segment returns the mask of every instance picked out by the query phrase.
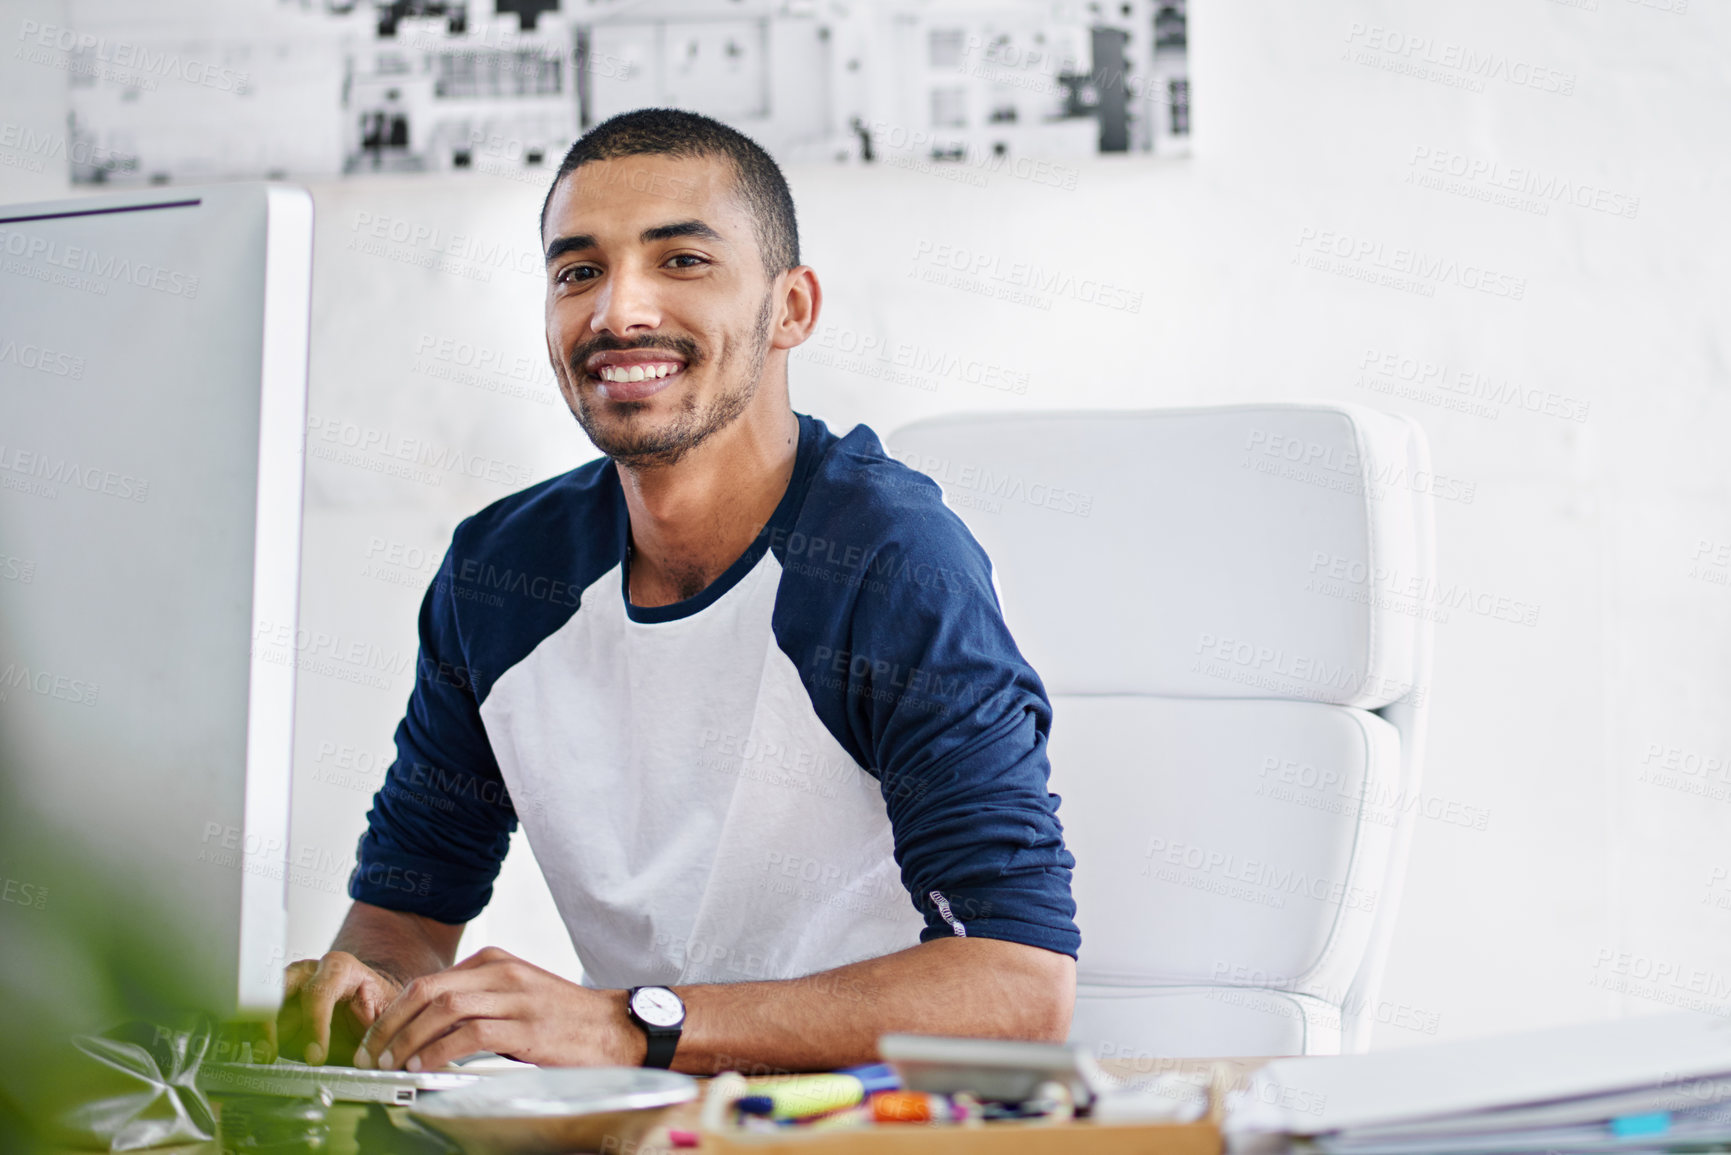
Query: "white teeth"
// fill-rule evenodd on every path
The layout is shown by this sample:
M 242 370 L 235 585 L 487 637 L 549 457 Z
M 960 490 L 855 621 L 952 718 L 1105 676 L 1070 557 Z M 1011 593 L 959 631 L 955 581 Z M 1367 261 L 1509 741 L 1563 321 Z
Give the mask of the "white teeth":
M 647 366 L 640 364 L 625 366 L 611 365 L 602 367 L 598 373 L 602 380 L 613 382 L 631 382 L 662 378 L 678 370 L 681 366 L 669 363 L 655 363 Z

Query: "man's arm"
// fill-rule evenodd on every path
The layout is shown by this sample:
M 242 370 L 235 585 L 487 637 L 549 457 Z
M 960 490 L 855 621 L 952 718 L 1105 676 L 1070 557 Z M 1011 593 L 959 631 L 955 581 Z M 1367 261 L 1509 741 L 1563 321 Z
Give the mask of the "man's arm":
M 285 997 L 276 1028 L 285 1054 L 313 1063 L 350 1061 L 359 1037 L 407 982 L 451 965 L 464 925 L 484 907 L 517 821 L 479 718 L 473 669 L 468 663 L 453 604 L 453 545 L 421 604 L 415 686 L 395 736 L 398 755 L 375 794 L 348 887 L 353 904 L 328 953 L 319 959 L 297 961 L 285 969 Z
M 442 970 L 453 964 L 464 926 L 442 923 L 421 915 L 386 909 L 356 900 L 352 905 L 332 944 L 332 952 L 346 952 L 374 971 L 402 986 L 416 978 Z
M 1075 991 L 1075 961 L 1066 955 L 1013 942 L 978 938 L 936 939 L 896 953 L 793 980 L 674 987 L 687 1006 L 687 1020 L 673 1060 L 674 1069 L 706 1075 L 725 1070 L 819 1070 L 874 1060 L 880 1034 L 899 1032 L 1062 1041 L 1068 1032 Z M 494 948 L 488 948 L 452 968 L 411 982 L 364 1036 L 356 1063 L 386 1069 L 430 1070 L 482 1049 L 542 1065 L 641 1065 L 647 1038 L 626 1016 L 624 991 L 590 991 Z
M 351 1063 L 361 1035 L 411 980 L 450 967 L 464 926 L 443 924 L 422 916 L 354 902 L 329 951 L 321 959 L 298 961 L 285 969 L 285 995 L 275 1025 L 282 1052 L 316 1065 L 327 1061 Z
M 688 1019 L 675 1054 L 676 1069 L 709 1075 L 727 1069 L 817 1070 L 874 1061 L 879 1035 L 898 1032 L 1061 1042 L 1067 1037 L 1075 995 L 1075 961 L 1066 955 L 1004 940 L 948 937 L 802 979 L 674 988 L 686 1002 Z M 643 1033 L 633 1027 L 631 1063 L 642 1063 L 645 1047 Z

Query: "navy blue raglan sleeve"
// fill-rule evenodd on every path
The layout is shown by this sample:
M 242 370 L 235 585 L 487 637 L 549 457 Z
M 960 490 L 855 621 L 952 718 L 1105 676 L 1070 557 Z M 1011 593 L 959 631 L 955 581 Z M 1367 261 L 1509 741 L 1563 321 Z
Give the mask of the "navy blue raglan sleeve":
M 480 718 L 476 670 L 470 662 L 460 633 L 453 572 L 454 543 L 424 598 L 419 617 L 419 644 L 414 685 L 405 714 L 395 733 L 397 756 L 374 799 L 349 885 L 350 898 L 390 909 L 423 915 L 448 924 L 466 923 L 485 907 L 517 821 Z
M 839 709 L 848 745 L 880 779 L 904 884 L 927 922 L 921 941 L 958 934 L 1014 941 L 1076 956 L 1080 942 L 1070 885 L 1074 860 L 1064 845 L 1056 795 L 1049 793 L 1047 746 L 1052 711 L 1040 678 L 1019 652 L 1001 614 L 985 553 L 958 518 L 941 503 L 935 483 L 911 473 L 902 480 L 930 494 L 895 514 L 890 533 L 863 558 L 844 647 L 817 646 L 803 671 L 823 714 Z

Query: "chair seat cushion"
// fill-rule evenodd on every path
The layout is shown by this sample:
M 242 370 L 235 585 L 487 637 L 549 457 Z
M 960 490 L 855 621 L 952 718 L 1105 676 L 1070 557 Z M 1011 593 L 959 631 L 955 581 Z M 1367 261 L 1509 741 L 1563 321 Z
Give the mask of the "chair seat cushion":
M 1340 1014 L 1336 1007 L 1309 996 L 1251 988 L 1213 987 L 1177 987 L 1137 990 L 1080 985 L 1069 1038 L 1102 1059 L 1133 1060 L 1174 1057 L 1243 1057 L 1338 1053 L 1340 1048 Z M 1148 1074 L 1159 1072 L 1150 1064 Z
M 1312 703 L 1056 695 L 1049 751 L 1066 843 L 1076 858 L 1073 885 L 1081 934 L 1080 981 L 1112 985 L 1209 984 L 1254 985 L 1305 992 L 1338 1003 L 1361 961 L 1384 881 L 1393 828 L 1419 801 L 1398 791 L 1399 734 L 1390 724 L 1363 710 Z

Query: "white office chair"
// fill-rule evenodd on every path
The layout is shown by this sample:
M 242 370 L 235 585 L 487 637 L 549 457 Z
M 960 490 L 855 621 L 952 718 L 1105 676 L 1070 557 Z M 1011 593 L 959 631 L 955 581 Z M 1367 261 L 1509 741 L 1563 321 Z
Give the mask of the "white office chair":
M 1043 412 L 945 417 L 913 423 L 886 439 L 894 457 L 933 476 L 992 559 L 1007 623 L 1053 699 L 1052 780 L 1071 853 L 1082 943 L 1073 1037 L 1103 1057 L 1312 1054 L 1366 1049 L 1381 1008 L 1377 992 L 1402 884 L 1419 787 L 1430 670 L 1433 566 L 1432 487 L 1423 432 L 1412 420 L 1345 404 L 1279 404 L 1136 412 Z

